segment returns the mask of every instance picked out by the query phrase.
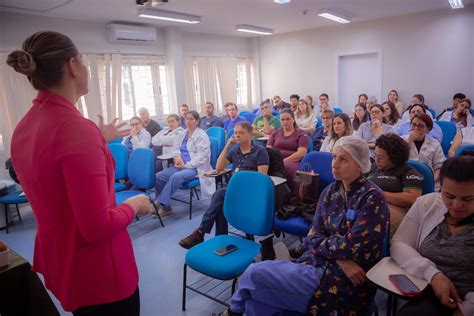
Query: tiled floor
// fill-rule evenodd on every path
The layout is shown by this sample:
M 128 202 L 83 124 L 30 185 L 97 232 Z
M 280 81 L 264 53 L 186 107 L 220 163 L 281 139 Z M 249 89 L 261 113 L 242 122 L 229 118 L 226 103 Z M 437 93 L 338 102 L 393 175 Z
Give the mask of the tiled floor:
M 193 203 L 193 220 L 188 220 L 188 205 L 174 201 L 172 203 L 174 214 L 163 219 L 166 227 L 162 228 L 157 219 L 150 216 L 134 222 L 129 226 L 129 231 L 132 238 L 140 277 L 141 315 L 146 316 L 163 315 L 167 316 L 180 315 L 209 315 L 223 311 L 223 306 L 195 293 L 188 291 L 187 298 L 187 311 L 181 312 L 182 279 L 185 250 L 178 245 L 178 241 L 191 232 L 199 225 L 202 215 L 209 203 L 209 198 Z M 5 241 L 9 246 L 31 262 L 33 253 L 35 230 L 35 221 L 29 205 L 23 205 L 21 211 L 23 220 L 20 224 L 17 219 L 7 235 L 4 230 L 0 231 L 0 239 Z M 230 281 L 216 287 L 213 291 L 217 293 L 224 291 L 224 296 L 230 293 Z M 188 270 L 188 283 L 196 281 L 203 276 Z M 379 306 L 379 315 L 384 315 L 383 299 Z M 53 298 L 62 315 L 71 315 L 62 310 L 57 301 Z M 286 243 L 291 243 L 297 239 L 287 236 Z M 181 198 L 188 198 L 184 191 L 179 194 Z M 216 283 L 209 283 L 208 287 L 216 286 Z

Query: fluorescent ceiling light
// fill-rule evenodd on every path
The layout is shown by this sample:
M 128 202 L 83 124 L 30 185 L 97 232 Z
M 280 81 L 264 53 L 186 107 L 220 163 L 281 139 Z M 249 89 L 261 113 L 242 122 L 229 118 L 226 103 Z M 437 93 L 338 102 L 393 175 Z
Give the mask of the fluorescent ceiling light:
M 339 23 L 350 23 L 351 21 L 352 20 L 348 17 L 342 14 L 334 12 L 335 11 L 324 9 L 326 10 L 322 10 L 318 11 L 318 15 L 325 18 L 335 21 Z
M 273 34 L 273 30 L 268 28 L 259 27 L 250 25 L 237 25 L 236 28 L 236 30 L 241 32 L 245 32 L 263 35 L 269 35 Z
M 292 1 L 290 0 L 274 0 L 275 3 L 282 4 L 290 3 Z
M 178 22 L 192 24 L 196 24 L 201 22 L 201 17 L 180 13 L 168 11 L 145 8 L 138 10 L 138 16 L 140 17 L 149 18 L 167 21 Z
M 462 0 L 449 0 L 449 4 L 451 5 L 452 9 L 457 9 L 465 7 L 463 5 Z

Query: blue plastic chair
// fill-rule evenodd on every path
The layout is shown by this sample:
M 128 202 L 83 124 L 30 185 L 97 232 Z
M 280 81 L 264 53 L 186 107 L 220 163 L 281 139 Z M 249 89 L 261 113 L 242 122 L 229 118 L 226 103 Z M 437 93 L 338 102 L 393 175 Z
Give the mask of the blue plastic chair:
M 241 114 L 240 116 L 250 123 L 251 125 L 256 117 L 256 115 L 252 113 L 244 113 L 246 114 Z
M 465 145 L 460 147 L 456 150 L 455 155 L 455 156 L 459 156 L 463 151 L 468 151 L 466 150 L 473 151 L 474 151 L 474 145 Z
M 317 116 L 319 117 L 316 117 L 317 122 L 316 123 L 316 128 L 323 127 L 322 121 L 321 117 Z
M 436 123 L 439 125 L 442 131 L 443 135 L 441 144 L 444 154 L 447 155 L 450 147 L 451 143 L 455 136 L 457 131 L 455 124 L 451 122 L 443 121 L 437 121 Z
M 335 107 L 332 109 L 334 110 L 334 114 L 343 113 L 343 110 L 341 108 Z
M 241 111 L 240 113 L 239 111 L 239 116 L 244 117 L 245 114 L 252 114 L 252 112 L 248 111 Z
M 155 182 L 155 176 L 154 155 L 152 150 L 148 148 L 138 148 L 133 150 L 129 158 L 128 171 L 129 180 L 135 188 L 136 187 L 147 191 L 133 190 L 135 189 L 121 191 L 116 193 L 116 200 L 117 206 L 129 198 L 138 195 L 143 194 L 148 195 L 163 228 L 164 225 L 155 203 L 151 197 L 151 189 L 153 189 Z
M 308 153 L 313 151 L 314 150 L 314 146 L 312 138 L 308 136 L 309 140 L 308 151 Z
M 319 194 L 323 191 L 325 187 L 335 181 L 332 174 L 332 154 L 325 152 L 319 152 L 318 151 L 307 153 L 300 163 L 300 170 L 304 171 L 308 171 L 308 166 L 316 173 L 320 174 L 319 183 Z M 302 237 L 306 236 L 309 231 L 311 225 L 305 221 L 302 216 L 292 216 L 284 220 L 275 217 L 275 228 L 290 234 Z
M 116 138 L 108 142 L 108 144 L 113 144 L 117 143 L 120 144 L 122 142 L 123 138 L 119 138 L 121 137 L 117 138 Z
M 192 219 L 192 203 L 194 195 L 199 201 L 200 199 L 197 191 L 197 187 L 199 187 L 200 183 L 198 178 L 194 178 L 185 182 L 180 186 L 179 190 L 189 190 L 189 201 L 185 201 L 177 198 L 171 198 L 174 200 L 184 203 L 189 204 L 189 219 Z M 210 143 L 210 154 L 211 152 L 210 161 L 211 167 L 215 168 L 218 157 L 219 156 L 218 151 L 218 143 L 217 139 L 213 137 L 209 137 Z
M 216 139 L 217 143 L 217 149 L 218 154 L 220 154 L 225 145 L 226 141 L 225 136 L 225 132 L 224 128 L 220 127 L 211 127 L 206 130 L 207 135 Z
M 251 112 L 256 115 L 257 115 L 257 113 L 261 110 L 258 108 L 255 109 Z
M 245 233 L 251 238 L 248 239 L 233 235 L 221 235 L 207 240 L 191 248 L 186 254 L 183 275 L 183 285 L 182 310 L 185 311 L 186 295 L 186 289 L 190 289 L 219 303 L 228 306 L 228 304 L 216 297 L 212 297 L 198 288 L 187 284 L 187 267 L 214 279 L 225 280 L 233 279 L 232 294 L 235 290 L 235 286 L 238 276 L 242 274 L 253 261 L 260 250 L 260 244 L 252 240 L 254 236 L 264 236 L 271 233 L 273 225 L 274 203 L 274 185 L 268 176 L 257 172 L 247 171 L 240 171 L 231 177 L 226 192 L 224 202 L 224 214 L 227 220 L 232 226 Z M 230 244 L 236 245 L 238 249 L 224 256 L 216 255 L 215 251 Z
M 232 136 L 234 132 L 234 128 L 230 128 L 232 129 L 229 129 L 226 135 L 225 141 L 227 144 L 227 142 L 231 136 Z
M 115 161 L 115 192 L 119 192 L 126 189 L 126 185 L 117 181 L 121 180 L 125 180 L 128 176 L 127 172 L 129 155 L 126 146 L 118 143 L 113 143 L 108 145 L 113 157 Z
M 23 192 L 21 191 L 17 191 L 15 186 L 11 186 L 13 187 L 9 188 L 8 193 L 0 198 L 0 204 L 4 204 L 5 220 L 5 225 L 7 235 L 9 232 L 9 224 L 8 211 L 9 205 L 15 205 L 18 217 L 21 222 L 22 220 L 19 210 L 18 204 L 28 203 L 28 200 L 25 195 L 19 196 Z
M 431 108 L 426 109 L 432 114 L 433 118 L 433 120 L 436 119 L 436 112 Z
M 423 175 L 424 179 L 423 182 L 422 191 L 422 195 L 428 194 L 434 192 L 434 188 L 435 184 L 434 179 L 434 175 L 432 169 L 427 165 L 421 162 L 412 160 L 407 160 L 406 164 L 414 168 Z

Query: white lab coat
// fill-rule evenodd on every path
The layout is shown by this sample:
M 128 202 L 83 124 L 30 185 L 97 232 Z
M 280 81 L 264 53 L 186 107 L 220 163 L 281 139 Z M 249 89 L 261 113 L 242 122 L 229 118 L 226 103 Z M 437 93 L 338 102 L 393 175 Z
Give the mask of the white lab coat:
M 176 140 L 184 133 L 184 129 L 181 127 L 179 127 L 172 131 L 167 127 L 159 132 L 154 136 L 153 137 L 151 141 L 154 146 L 162 146 L 162 154 L 164 155 L 171 154 L 173 149 L 173 146 Z
M 425 139 L 421 147 L 419 153 L 414 143 L 409 144 L 410 153 L 409 154 L 409 159 L 419 161 L 424 163 L 430 167 L 433 171 L 440 168 L 446 159 L 441 146 L 439 142 L 428 135 L 425 135 Z M 401 137 L 407 140 L 409 135 L 405 135 Z

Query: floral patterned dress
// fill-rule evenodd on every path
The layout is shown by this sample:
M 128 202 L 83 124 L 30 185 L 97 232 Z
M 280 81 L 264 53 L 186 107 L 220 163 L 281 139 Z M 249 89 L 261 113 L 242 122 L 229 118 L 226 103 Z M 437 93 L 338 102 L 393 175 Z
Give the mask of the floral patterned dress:
M 337 263 L 337 259 L 350 259 L 356 262 L 366 272 L 381 259 L 384 241 L 389 223 L 389 213 L 383 193 L 377 186 L 364 178 L 360 178 L 352 183 L 349 191 L 345 192 L 341 181 L 337 181 L 328 186 L 321 195 L 311 229 L 304 242 L 307 251 L 296 261 L 303 263 L 325 268 L 324 274 L 308 306 L 308 315 L 366 315 L 375 293 L 375 289 L 367 281 L 362 285 L 354 286 Z

